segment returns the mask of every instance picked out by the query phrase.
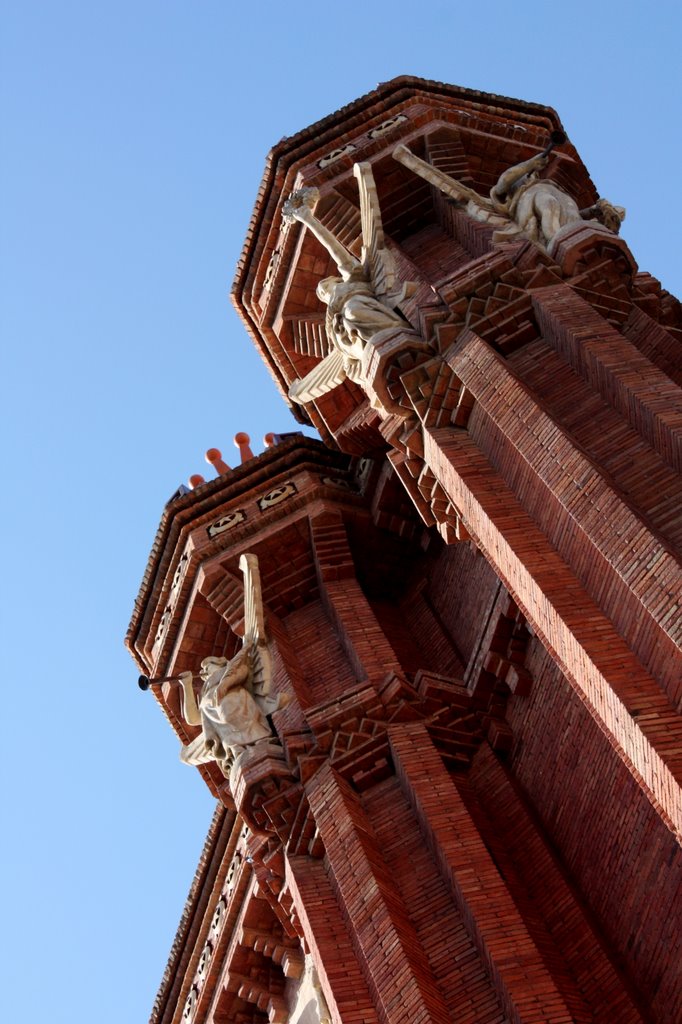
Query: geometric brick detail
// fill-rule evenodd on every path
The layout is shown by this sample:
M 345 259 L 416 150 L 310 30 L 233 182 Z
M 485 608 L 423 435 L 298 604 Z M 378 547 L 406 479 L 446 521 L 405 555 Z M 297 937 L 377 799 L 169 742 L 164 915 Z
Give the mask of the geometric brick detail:
M 401 385 L 405 390 L 410 403 L 422 423 L 435 426 L 451 423 L 465 427 L 468 413 L 471 407 L 467 400 L 461 384 L 451 368 L 444 364 L 439 356 L 401 375 Z

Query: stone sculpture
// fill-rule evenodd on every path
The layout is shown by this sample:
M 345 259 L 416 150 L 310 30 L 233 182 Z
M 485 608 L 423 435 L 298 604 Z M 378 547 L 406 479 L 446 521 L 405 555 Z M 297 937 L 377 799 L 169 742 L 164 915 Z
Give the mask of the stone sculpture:
M 463 206 L 469 216 L 496 226 L 492 241 L 499 242 L 520 236 L 532 240 L 549 251 L 554 240 L 563 228 L 585 220 L 597 220 L 616 234 L 625 215 L 625 210 L 604 200 L 587 209 L 580 210 L 574 199 L 555 182 L 539 178 L 539 174 L 548 164 L 552 147 L 551 143 L 546 150 L 504 171 L 487 198 L 417 157 L 405 145 L 400 145 L 392 152 L 395 159 Z
M 385 244 L 377 193 L 370 165 L 364 163 L 354 165 L 354 173 L 359 186 L 363 246 L 361 260 L 356 259 L 312 213 L 319 198 L 318 189 L 303 188 L 293 193 L 283 206 L 283 216 L 286 222 L 300 221 L 317 237 L 336 263 L 340 276 L 322 279 L 317 286 L 317 295 L 326 306 L 325 326 L 330 351 L 310 373 L 293 383 L 288 396 L 301 405 L 329 392 L 348 378 L 362 385 L 366 382 L 364 375 L 364 358 L 367 346 L 400 329 L 411 332 L 409 324 L 396 308 L 414 289 L 410 284 L 402 284 L 397 280 L 392 257 Z
M 267 717 L 286 702 L 284 696 L 270 696 L 272 670 L 264 623 L 258 560 L 254 554 L 243 554 L 239 564 L 244 576 L 245 626 L 242 647 L 231 660 L 221 657 L 207 657 L 201 662 L 200 675 L 202 686 L 198 702 L 193 687 L 193 672 L 184 672 L 178 677 L 182 687 L 182 714 L 188 724 L 201 727 L 201 733 L 181 750 L 181 761 L 191 765 L 201 765 L 215 760 L 227 778 L 236 758 L 244 749 L 262 740 L 270 740 L 273 734 Z

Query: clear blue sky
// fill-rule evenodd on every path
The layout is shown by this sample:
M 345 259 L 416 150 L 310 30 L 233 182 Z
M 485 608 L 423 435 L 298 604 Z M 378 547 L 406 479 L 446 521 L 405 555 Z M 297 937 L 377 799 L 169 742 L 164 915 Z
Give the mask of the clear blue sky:
M 297 429 L 228 303 L 228 292 L 269 147 L 397 74 L 408 73 L 554 105 L 603 195 L 629 209 L 623 232 L 638 262 L 681 295 L 680 6 L 674 2 L 468 3 L 347 2 L 340 5 L 218 2 L 214 0 L 5 0 L 0 17 L 2 292 L 4 462 L 2 620 L 4 668 L 2 903 L 10 925 L 3 929 L 3 1018 L 25 1024 L 124 1024 L 147 1020 L 214 806 L 198 774 L 178 762 L 178 743 L 150 696 L 141 694 L 122 640 L 164 501 L 191 472 L 206 472 L 203 451 L 217 445 L 234 462 L 233 433 L 249 431 L 257 451 L 264 431 Z

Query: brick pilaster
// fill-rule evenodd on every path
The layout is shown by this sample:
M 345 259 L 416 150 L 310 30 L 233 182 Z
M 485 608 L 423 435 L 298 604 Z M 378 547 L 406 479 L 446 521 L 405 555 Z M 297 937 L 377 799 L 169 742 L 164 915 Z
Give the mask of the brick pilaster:
M 575 1021 L 546 967 L 472 819 L 421 722 L 389 727 L 389 736 L 396 772 L 443 878 L 452 893 L 473 940 L 486 964 L 511 1020 L 516 1024 L 565 1024 Z
M 591 596 L 597 602 L 644 665 L 660 681 L 674 705 L 682 698 L 682 617 L 670 613 L 671 606 L 682 606 L 682 567 L 667 546 L 567 434 L 544 410 L 532 393 L 490 346 L 471 332 L 447 354 L 447 363 L 477 401 L 477 416 L 470 421 L 469 429 L 479 446 Z
M 682 472 L 682 390 L 572 289 L 565 284 L 534 291 L 532 297 L 537 319 L 544 338 L 602 398 L 620 413 L 623 417 L 672 468 Z
M 429 964 L 383 859 L 370 822 L 351 787 L 327 765 L 312 778 L 307 788 L 308 797 L 326 852 L 332 885 L 352 929 L 353 942 L 382 1024 L 450 1024 L 452 1018 L 440 993 L 435 989 Z
M 387 673 L 399 670 L 399 662 L 376 618 L 356 578 L 354 565 L 343 520 L 339 513 L 325 512 L 310 518 L 311 530 L 321 595 L 327 611 L 335 625 L 341 642 L 359 679 L 369 678 L 376 681 L 384 678 Z
M 608 735 L 629 769 L 678 835 L 682 835 L 682 722 L 658 687 L 546 538 L 465 431 L 426 428 L 424 434 L 426 459 L 449 497 L 456 504 L 479 545 L 575 690 Z
M 368 988 L 354 952 L 349 933 L 322 862 L 305 856 L 287 856 L 286 861 L 286 884 L 293 898 L 294 906 L 305 936 L 305 941 L 313 956 L 317 972 L 334 1024 L 378 1024 L 379 1018 L 373 1005 Z

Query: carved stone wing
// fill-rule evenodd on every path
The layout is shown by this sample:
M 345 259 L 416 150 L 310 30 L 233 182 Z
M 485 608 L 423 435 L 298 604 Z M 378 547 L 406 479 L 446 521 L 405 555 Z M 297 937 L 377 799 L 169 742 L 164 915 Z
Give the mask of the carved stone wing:
M 354 166 L 354 174 L 358 183 L 363 244 L 362 251 L 362 264 L 366 277 L 371 281 L 373 289 L 378 299 L 391 307 L 398 301 L 396 294 L 401 291 L 401 286 L 397 278 L 393 256 L 386 247 L 377 190 L 370 164 L 357 162 Z
M 289 397 L 299 404 L 304 404 L 325 394 L 339 385 L 346 379 L 347 373 L 345 368 L 343 355 L 338 349 L 334 349 L 303 378 L 294 381 L 289 390 Z
M 259 568 L 257 556 L 249 553 L 241 556 L 239 564 L 244 577 L 244 647 L 251 650 L 252 664 L 252 671 L 250 679 L 250 687 L 254 694 L 265 696 L 269 695 L 272 673 L 271 659 L 265 629 Z
M 183 762 L 190 765 L 200 765 L 215 761 L 215 754 L 209 750 L 206 744 L 206 738 L 203 731 L 188 744 L 182 747 L 180 757 Z

